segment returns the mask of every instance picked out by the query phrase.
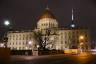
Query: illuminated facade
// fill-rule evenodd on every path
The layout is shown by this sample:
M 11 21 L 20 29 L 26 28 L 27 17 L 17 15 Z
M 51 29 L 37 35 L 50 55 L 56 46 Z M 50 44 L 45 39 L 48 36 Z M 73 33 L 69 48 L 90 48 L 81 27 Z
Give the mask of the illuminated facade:
M 36 47 L 37 47 L 37 45 L 38 41 L 35 39 L 35 35 L 36 36 L 34 32 L 39 32 L 43 35 L 41 36 L 42 38 L 42 43 L 44 43 L 45 41 L 46 45 L 45 47 L 50 50 L 54 49 L 59 50 L 69 49 L 76 48 L 81 48 L 82 45 L 84 49 L 85 47 L 86 49 L 90 48 L 90 34 L 89 30 L 85 28 L 75 27 L 76 26 L 72 27 L 64 27 L 62 28 L 57 25 L 59 25 L 57 20 L 55 19 L 54 15 L 50 12 L 48 8 L 47 8 L 44 14 L 41 15 L 39 21 L 37 23 L 37 28 L 33 30 L 27 31 L 19 31 L 15 32 L 17 31 L 13 32 L 15 31 L 8 32 L 8 36 L 7 34 L 8 40 L 7 47 L 10 47 L 13 51 L 13 49 L 18 50 L 30 50 Z M 30 41 L 32 42 L 29 42 Z
M 10 47 L 11 50 L 29 50 L 33 48 L 31 46 L 33 45 L 29 45 L 31 40 L 33 43 L 34 41 L 34 35 L 32 31 L 10 31 L 10 33 L 9 31 L 7 36 L 8 38 L 7 47 Z

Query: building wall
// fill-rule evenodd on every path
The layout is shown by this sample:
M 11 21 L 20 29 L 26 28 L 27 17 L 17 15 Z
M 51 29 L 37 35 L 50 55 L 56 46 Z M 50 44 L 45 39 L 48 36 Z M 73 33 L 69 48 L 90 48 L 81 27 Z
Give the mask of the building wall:
M 47 37 L 47 39 L 46 44 L 47 42 L 46 48 L 50 49 L 50 50 L 54 49 L 61 50 L 67 49 L 78 48 L 80 45 L 80 43 L 83 43 L 83 45 L 87 45 L 83 47 L 86 47 L 87 46 L 89 49 L 90 45 L 90 34 L 88 29 L 62 29 L 54 28 L 56 29 L 53 28 L 49 30 L 49 34 L 50 32 L 49 36 L 46 32 L 48 31 L 48 29 L 44 30 L 46 29 L 42 29 L 41 32 L 43 34 L 42 38 L 44 42 L 44 38 Z M 7 36 L 8 36 L 8 41 L 7 46 L 11 48 L 11 50 L 32 50 L 33 47 L 34 49 L 34 44 L 38 43 L 37 42 L 34 36 L 35 36 L 33 32 L 31 31 L 27 32 L 9 32 Z M 31 45 L 27 43 L 30 41 L 32 41 L 32 44 Z M 80 40 L 80 36 L 83 36 L 83 39 Z M 35 30 L 38 31 L 38 29 Z M 46 37 L 45 35 L 46 33 Z
M 27 42 L 32 41 L 33 44 L 34 40 L 33 35 L 34 37 L 34 35 L 32 31 L 28 32 L 19 32 L 21 31 L 17 32 L 16 31 L 14 32 L 9 32 L 7 36 L 8 38 L 7 46 L 11 48 L 11 50 L 22 50 L 31 49 L 33 48 L 29 46 L 32 46 L 27 44 L 29 43 Z
M 82 43 L 87 46 L 88 46 L 89 49 L 90 45 L 90 37 L 89 30 L 87 29 L 77 29 L 73 30 L 75 29 L 71 30 L 67 29 L 69 30 L 59 30 L 59 40 L 58 38 L 59 41 L 57 45 L 61 46 L 58 48 L 61 49 L 66 49 L 75 48 L 79 48 L 77 47 L 81 44 L 79 43 Z M 83 39 L 80 39 L 80 38 L 82 35 Z
M 37 28 L 41 29 L 45 29 L 49 28 L 58 27 L 58 21 L 57 23 L 56 19 L 50 18 L 42 18 L 44 19 L 40 19 L 37 24 Z

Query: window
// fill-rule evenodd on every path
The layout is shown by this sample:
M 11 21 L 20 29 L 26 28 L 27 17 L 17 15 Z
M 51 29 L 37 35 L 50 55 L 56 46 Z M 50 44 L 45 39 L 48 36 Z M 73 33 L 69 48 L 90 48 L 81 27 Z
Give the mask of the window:
M 14 46 L 14 41 L 13 44 Z
M 84 36 L 87 37 L 87 34 Z
M 31 40 L 31 35 L 30 38 Z
M 19 37 L 19 40 L 21 40 L 21 37 Z
M 69 34 L 69 39 L 71 39 L 71 36 Z
M 61 31 L 61 36 L 63 34 Z
M 67 41 L 65 41 L 65 44 L 67 44 Z
M 23 46 L 25 44 L 23 41 Z
M 61 44 L 63 44 L 63 40 L 62 39 Z
M 19 42 L 19 45 L 21 45 L 21 42 Z
M 42 25 L 43 27 L 43 24 Z
M 14 41 L 14 36 L 13 39 Z
M 14 47 L 13 48 L 14 50 Z
M 65 31 L 65 35 L 67 35 L 67 33 Z
M 23 48 L 24 50 L 24 47 Z
M 73 32 L 73 34 L 74 36 L 75 32 Z
M 23 33 L 23 37 L 25 37 L 25 35 Z
M 18 35 L 16 35 L 16 40 L 18 40 Z
M 24 41 L 24 36 L 23 39 Z
M 17 46 L 17 41 L 16 44 Z
M 78 34 L 78 31 L 75 32 Z
M 16 37 L 16 40 L 18 40 L 18 37 Z
M 47 23 L 46 26 L 48 25 Z
M 63 38 L 62 34 L 61 36 L 61 40 Z
M 19 50 L 21 50 L 21 47 L 19 47 Z
M 65 39 L 67 37 L 66 33 L 65 35 Z
M 50 22 L 49 25 L 50 27 Z
M 54 23 L 53 26 L 55 26 Z

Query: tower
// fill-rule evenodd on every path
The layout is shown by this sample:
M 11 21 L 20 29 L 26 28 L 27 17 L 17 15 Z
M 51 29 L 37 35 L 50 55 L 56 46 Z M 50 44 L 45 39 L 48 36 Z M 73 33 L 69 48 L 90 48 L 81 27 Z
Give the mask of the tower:
M 74 22 L 74 9 L 72 7 L 72 23 L 70 25 L 71 28 L 74 28 L 76 26 Z
M 54 15 L 52 14 L 54 13 L 51 13 L 49 8 L 48 7 L 44 10 L 46 11 L 40 16 L 40 19 L 37 23 L 37 28 L 40 29 L 45 29 L 58 27 L 58 22 L 56 20 Z

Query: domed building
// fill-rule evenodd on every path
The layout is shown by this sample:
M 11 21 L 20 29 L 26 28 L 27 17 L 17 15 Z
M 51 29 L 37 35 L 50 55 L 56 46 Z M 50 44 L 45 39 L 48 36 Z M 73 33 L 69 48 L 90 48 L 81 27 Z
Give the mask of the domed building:
M 67 27 L 60 27 L 58 26 L 59 24 L 55 17 L 55 16 L 52 12 L 51 13 L 49 8 L 48 7 L 43 14 L 38 18 L 40 18 L 37 23 L 37 28 L 33 30 L 25 30 L 27 31 L 23 30 L 19 31 L 20 30 L 13 31 L 9 31 L 7 35 L 8 38 L 7 47 L 10 47 L 12 51 L 13 50 L 33 50 L 34 46 L 36 48 L 43 47 L 50 50 L 55 50 L 53 49 L 58 50 L 72 49 L 85 48 L 83 49 L 87 48 L 86 49 L 90 48 L 90 33 L 88 29 L 86 28 L 76 27 L 78 26 L 70 27 L 71 26 Z
M 55 16 L 51 13 L 49 9 L 45 9 L 47 10 L 40 16 L 40 19 L 37 23 L 37 27 L 38 29 L 42 29 L 53 28 L 58 27 L 58 23 L 56 19 L 55 20 Z

